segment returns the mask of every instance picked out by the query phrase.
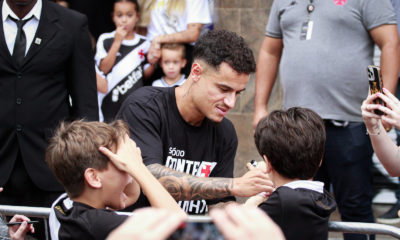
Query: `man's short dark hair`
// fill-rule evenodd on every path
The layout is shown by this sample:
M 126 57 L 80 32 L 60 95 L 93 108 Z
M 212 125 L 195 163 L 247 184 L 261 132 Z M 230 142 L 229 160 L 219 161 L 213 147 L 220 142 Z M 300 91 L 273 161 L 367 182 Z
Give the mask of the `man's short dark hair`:
M 193 52 L 193 60 L 199 59 L 205 61 L 209 65 L 217 69 L 223 61 L 226 63 L 237 72 L 248 74 L 255 72 L 256 66 L 253 53 L 252 51 L 245 42 L 243 38 L 237 35 L 236 33 L 225 30 L 212 30 L 203 35 L 195 44 Z
M 266 155 L 272 166 L 280 175 L 291 179 L 298 178 L 302 180 L 307 180 L 314 177 L 320 165 L 324 153 L 326 136 L 324 122 L 314 111 L 305 108 L 295 107 L 287 110 L 280 110 L 274 111 L 258 123 L 254 137 L 256 146 L 261 156 Z

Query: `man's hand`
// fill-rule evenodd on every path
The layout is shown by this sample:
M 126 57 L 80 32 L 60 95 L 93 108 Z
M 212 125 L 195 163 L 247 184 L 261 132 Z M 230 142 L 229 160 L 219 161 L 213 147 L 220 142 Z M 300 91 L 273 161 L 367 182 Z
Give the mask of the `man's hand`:
M 10 222 L 22 222 L 22 224 L 20 225 L 13 225 L 8 227 L 8 233 L 10 237 L 11 240 L 24 240 L 24 238 L 27 232 L 35 233 L 34 232 L 34 228 L 32 224 L 27 224 L 28 220 L 29 222 L 31 220 L 25 216 L 21 215 L 14 215 Z
M 246 173 L 241 177 L 233 179 L 233 187 L 232 192 L 234 196 L 245 197 L 250 197 L 254 195 L 262 192 L 271 193 L 274 189 L 274 184 L 270 180 L 266 172 L 260 169 L 254 168 Z

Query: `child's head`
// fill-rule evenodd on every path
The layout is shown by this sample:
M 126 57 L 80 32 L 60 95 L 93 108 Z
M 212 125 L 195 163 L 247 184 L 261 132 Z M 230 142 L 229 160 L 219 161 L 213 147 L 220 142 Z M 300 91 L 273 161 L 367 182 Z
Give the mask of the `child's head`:
M 112 16 L 113 21 L 116 27 L 123 27 L 125 31 L 132 32 L 133 32 L 134 28 L 136 24 L 139 19 L 139 5 L 137 1 L 138 0 L 115 0 L 114 5 Z
M 326 136 L 324 122 L 316 113 L 309 109 L 296 107 L 285 110 L 274 111 L 258 123 L 255 134 L 255 143 L 259 153 L 267 160 L 267 166 L 271 167 L 280 175 L 286 178 L 293 179 L 307 180 L 314 177 L 320 165 L 324 153 Z
M 185 47 L 183 44 L 175 43 L 166 43 L 168 44 L 163 44 L 161 47 L 161 56 L 160 65 L 164 73 L 165 77 L 172 80 L 172 79 L 179 80 L 177 79 L 180 75 L 181 69 L 185 67 L 186 63 L 185 52 Z
M 125 122 L 118 120 L 110 124 L 99 122 L 85 122 L 81 120 L 70 123 L 62 123 L 56 131 L 50 142 L 46 152 L 46 162 L 59 181 L 64 187 L 70 198 L 75 198 L 80 197 L 84 192 L 87 185 L 93 189 L 103 189 L 105 193 L 103 201 L 105 205 L 117 209 L 125 207 L 126 196 L 122 193 L 125 188 L 132 180 L 128 174 L 117 169 L 109 160 L 106 156 L 99 152 L 99 147 L 103 146 L 115 152 L 121 139 L 129 132 L 128 128 Z

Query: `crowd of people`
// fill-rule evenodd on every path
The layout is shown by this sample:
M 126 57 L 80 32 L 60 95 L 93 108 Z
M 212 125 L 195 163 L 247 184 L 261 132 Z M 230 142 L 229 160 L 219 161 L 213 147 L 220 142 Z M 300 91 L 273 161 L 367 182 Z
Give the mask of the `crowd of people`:
M 1 11 L 0 66 L 0 143 L 0 204 L 21 206 L 52 207 L 49 221 L 51 239 L 101 239 L 168 238 L 187 218 L 188 214 L 209 214 L 223 236 L 228 239 L 319 239 L 327 239 L 329 216 L 338 206 L 343 221 L 373 222 L 371 184 L 371 158 L 373 150 L 392 176 L 400 176 L 400 150 L 385 133 L 393 127 L 400 129 L 400 102 L 393 94 L 398 82 L 400 62 L 400 42 L 396 22 L 396 14 L 390 0 L 370 1 L 273 1 L 264 39 L 258 55 L 257 67 L 252 50 L 238 34 L 225 30 L 209 30 L 212 20 L 209 0 L 115 0 L 109 8 L 114 26 L 98 33 L 92 24 L 99 18 L 92 12 L 103 8 L 89 9 L 81 1 L 19 0 L 0 0 Z M 242 176 L 233 176 L 234 160 L 239 141 L 233 123 L 225 116 L 235 105 L 238 95 L 245 90 L 252 73 L 256 75 L 255 108 L 253 125 L 255 145 L 265 164 L 260 167 L 248 166 L 249 171 Z M 16 215 L 8 221 L 22 224 L 9 226 L 10 239 L 23 239 L 27 233 L 41 240 L 45 236 L 41 221 L 33 224 L 26 216 Z M 369 94 L 366 67 L 371 64 L 374 43 L 381 49 L 381 68 L 384 87 L 381 93 Z M 283 92 L 283 110 L 268 111 L 267 104 L 279 71 Z M 366 239 L 362 234 L 344 234 L 345 240 Z M 249 198 L 244 205 L 236 205 L 236 196 Z M 130 212 L 132 216 L 116 214 L 115 210 Z M 386 104 L 377 104 L 374 100 L 379 98 Z

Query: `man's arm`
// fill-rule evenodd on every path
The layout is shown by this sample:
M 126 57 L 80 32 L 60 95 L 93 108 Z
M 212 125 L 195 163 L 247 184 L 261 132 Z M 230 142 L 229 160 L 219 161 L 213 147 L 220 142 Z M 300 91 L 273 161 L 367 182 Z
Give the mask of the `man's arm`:
M 268 100 L 276 79 L 280 60 L 283 47 L 283 43 L 281 38 L 274 38 L 266 36 L 265 37 L 260 50 L 257 63 L 256 77 L 255 98 L 255 108 L 253 122 L 253 127 L 255 128 L 260 120 L 268 114 L 267 107 Z
M 200 35 L 202 28 L 203 24 L 197 23 L 192 23 L 187 25 L 187 29 L 184 31 L 175 33 L 156 36 L 152 41 L 149 51 L 153 57 L 159 58 L 161 55 L 160 48 L 161 50 L 161 44 L 166 43 L 191 43 L 197 41 Z
M 273 188 L 273 185 L 264 172 L 258 169 L 253 170 L 238 178 L 223 178 L 211 177 L 209 178 L 197 177 L 187 174 L 178 172 L 159 164 L 152 164 L 147 166 L 150 171 L 160 182 L 167 190 L 172 195 L 175 200 L 190 200 L 209 199 L 222 198 L 232 196 L 248 197 L 256 194 L 260 192 L 272 192 Z
M 98 121 L 98 111 L 97 92 L 96 79 L 90 34 L 88 29 L 87 20 L 83 15 L 78 15 L 75 20 L 79 25 L 74 31 L 74 41 L 71 56 L 66 70 L 67 74 L 69 92 L 72 100 L 72 112 L 71 114 L 73 119 L 77 119 L 84 118 L 91 121 Z
M 177 43 L 175 42 L 184 43 L 191 43 L 197 41 L 200 35 L 202 28 L 203 24 L 199 23 L 192 23 L 187 25 L 187 29 L 181 32 L 178 32 L 170 34 L 160 35 L 156 37 L 153 41 L 160 44 L 165 43 Z
M 371 30 L 370 31 L 371 36 L 376 44 L 378 45 L 381 50 L 381 57 L 380 61 L 381 65 L 382 80 L 385 88 L 389 90 L 393 93 L 395 93 L 399 74 L 400 58 L 400 44 L 399 37 L 396 25 L 392 24 L 390 25 L 382 25 Z

